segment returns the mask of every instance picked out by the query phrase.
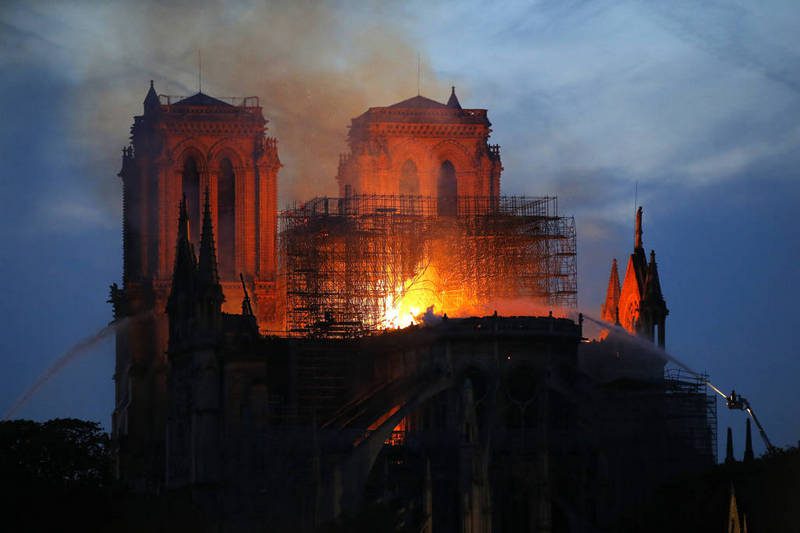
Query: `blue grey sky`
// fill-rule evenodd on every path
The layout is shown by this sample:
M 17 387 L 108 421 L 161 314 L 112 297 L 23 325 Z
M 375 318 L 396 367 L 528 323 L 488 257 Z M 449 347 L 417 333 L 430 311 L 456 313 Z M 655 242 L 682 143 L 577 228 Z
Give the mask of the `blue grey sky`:
M 187 95 L 197 90 L 197 49 L 202 50 L 203 91 L 218 96 L 257 95 L 281 145 L 281 203 L 335 192 L 333 177 L 350 119 L 371 106 L 387 105 L 417 93 L 417 54 L 422 58 L 421 94 L 443 101 L 454 84 L 464 106 L 487 108 L 493 124 L 492 142 L 502 145 L 504 194 L 558 195 L 561 213 L 576 216 L 579 241 L 579 300 L 581 309 L 598 315 L 613 256 L 624 262 L 631 249 L 635 183 L 645 212 L 645 247 L 655 249 L 670 314 L 667 324 L 667 348 L 727 390 L 733 387 L 750 398 L 776 445 L 796 445 L 800 435 L 800 412 L 788 395 L 799 385 L 800 354 L 797 348 L 800 242 L 795 216 L 800 194 L 800 5 L 795 1 L 672 1 L 547 0 L 528 2 L 387 3 L 143 2 L 3 2 L 0 6 L 0 94 L 4 103 L 0 131 L 0 314 L 0 410 L 6 409 L 47 366 L 79 339 L 94 333 L 112 318 L 106 288 L 121 275 L 121 192 L 117 172 L 133 115 L 139 113 L 150 78 L 160 93 Z M 40 419 L 71 415 L 108 423 L 113 402 L 113 343 L 109 340 L 58 374 L 18 415 Z M 720 429 L 733 424 L 742 450 L 743 413 L 727 413 L 720 404 Z

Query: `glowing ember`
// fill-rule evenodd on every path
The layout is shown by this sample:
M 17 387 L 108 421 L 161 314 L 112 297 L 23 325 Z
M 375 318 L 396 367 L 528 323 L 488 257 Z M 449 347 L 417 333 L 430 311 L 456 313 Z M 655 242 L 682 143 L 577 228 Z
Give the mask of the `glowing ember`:
M 406 418 L 403 418 L 395 427 L 390 437 L 385 440 L 384 444 L 390 446 L 400 446 L 404 444 L 405 440 L 405 436 L 407 427 L 407 423 Z

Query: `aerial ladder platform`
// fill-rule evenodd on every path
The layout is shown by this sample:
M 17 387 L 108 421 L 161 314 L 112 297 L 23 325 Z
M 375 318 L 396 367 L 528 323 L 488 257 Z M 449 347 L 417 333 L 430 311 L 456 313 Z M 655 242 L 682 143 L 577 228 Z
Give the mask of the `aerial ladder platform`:
M 733 389 L 728 396 L 708 380 L 705 380 L 706 385 L 719 395 L 725 399 L 727 407 L 732 410 L 734 409 L 744 411 L 748 414 L 755 424 L 766 447 L 767 453 L 773 453 L 778 451 L 778 448 L 773 445 L 767 435 L 765 430 L 756 415 L 749 401 L 734 390 Z

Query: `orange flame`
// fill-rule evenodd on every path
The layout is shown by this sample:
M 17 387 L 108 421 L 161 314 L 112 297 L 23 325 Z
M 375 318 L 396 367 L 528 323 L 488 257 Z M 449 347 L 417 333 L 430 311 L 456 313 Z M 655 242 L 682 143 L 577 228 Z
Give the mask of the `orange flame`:
M 569 316 L 569 310 L 555 307 L 528 297 L 515 297 L 482 299 L 466 285 L 447 278 L 446 271 L 429 263 L 418 269 L 417 275 L 400 283 L 386 295 L 383 302 L 384 314 L 381 324 L 382 329 L 399 329 L 421 323 L 425 315 L 433 313 L 441 315 L 445 313 L 452 318 L 474 316 L 486 316 L 496 312 L 502 315 L 546 316 L 565 317 Z
M 426 313 L 448 314 L 453 317 L 485 313 L 475 296 L 463 285 L 447 278 L 445 270 L 438 268 L 431 262 L 419 268 L 415 276 L 400 283 L 384 299 L 384 316 L 382 323 L 383 329 L 399 329 L 420 323 Z
M 420 270 L 417 275 L 398 284 L 386 297 L 384 303 L 384 317 L 381 325 L 386 329 L 398 329 L 419 323 L 426 310 L 430 308 L 433 311 L 442 309 L 442 300 L 439 288 L 439 280 L 434 268 L 429 265 Z

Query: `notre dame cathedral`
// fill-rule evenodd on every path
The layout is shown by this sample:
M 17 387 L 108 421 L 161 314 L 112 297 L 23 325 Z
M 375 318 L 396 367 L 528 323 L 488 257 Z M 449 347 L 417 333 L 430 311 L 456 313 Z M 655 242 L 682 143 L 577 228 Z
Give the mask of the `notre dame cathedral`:
M 583 338 L 583 316 L 540 310 L 576 308 L 574 221 L 558 214 L 549 198 L 502 197 L 500 147 L 488 143 L 491 131 L 486 109 L 463 109 L 453 89 L 446 104 L 419 95 L 387 107 L 373 107 L 352 121 L 337 177 L 340 198 L 315 198 L 280 214 L 277 205 L 278 141 L 269 137 L 261 104 L 256 96 L 226 101 L 200 93 L 184 98 L 158 96 L 152 81 L 122 157 L 123 209 L 123 287 L 111 286 L 117 333 L 113 433 L 119 479 L 134 491 L 191 503 L 209 530 L 264 531 L 431 531 L 497 532 L 626 531 L 644 528 L 636 513 L 663 480 L 712 465 L 716 457 L 716 414 L 702 382 L 665 372 L 664 363 L 612 330 L 599 342 Z M 634 248 L 622 288 L 614 265 L 602 319 L 664 345 L 666 309 L 654 256 L 645 259 L 640 211 L 637 215 Z M 422 308 L 388 322 L 386 316 L 414 293 L 416 281 L 431 287 Z M 507 301 L 526 302 L 527 313 L 502 311 Z M 436 275 L 423 278 L 420 266 L 436 265 Z

